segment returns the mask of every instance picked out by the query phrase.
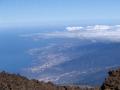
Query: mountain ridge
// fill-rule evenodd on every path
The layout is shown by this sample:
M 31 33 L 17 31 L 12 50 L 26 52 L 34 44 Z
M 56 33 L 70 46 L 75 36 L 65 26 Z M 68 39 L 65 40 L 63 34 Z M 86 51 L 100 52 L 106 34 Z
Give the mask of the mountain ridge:
M 87 86 L 69 85 L 66 86 L 62 85 L 56 85 L 50 82 L 44 83 L 44 82 L 33 79 L 31 79 L 31 80 L 25 77 L 18 74 L 12 74 L 2 71 L 4 72 L 0 72 L 0 90 L 95 90 L 93 89 L 97 90 L 97 88 Z
M 51 83 L 53 82 L 48 82 L 46 83 L 42 81 L 40 81 L 33 79 L 29 79 L 25 77 L 18 74 L 11 74 L 4 71 L 2 72 L 0 72 L 0 90 L 120 90 L 120 69 L 112 69 L 114 70 L 111 70 L 108 72 L 108 76 L 104 81 L 102 85 L 100 86 L 93 87 L 85 85 L 86 86 L 78 85 L 58 85 Z

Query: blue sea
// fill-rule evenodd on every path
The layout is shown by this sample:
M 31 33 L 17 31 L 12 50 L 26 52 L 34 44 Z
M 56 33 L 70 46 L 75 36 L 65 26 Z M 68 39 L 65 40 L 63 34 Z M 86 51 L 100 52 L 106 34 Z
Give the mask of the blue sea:
M 37 27 L 33 28 L 1 28 L 0 31 L 0 71 L 4 71 L 3 70 L 10 72 L 17 73 L 22 73 L 22 69 L 23 69 L 30 66 L 32 62 L 33 59 L 27 52 L 29 49 L 34 48 L 40 47 L 47 43 L 49 43 L 45 41 L 43 42 L 45 43 L 41 43 L 44 41 L 40 41 L 35 42 L 34 40 L 30 39 L 22 38 L 21 35 L 37 33 L 41 33 L 51 31 L 62 30 L 62 28 L 49 28 L 51 27 L 47 28 L 46 27 L 40 28 Z
M 87 40 L 76 38 L 71 38 L 70 34 L 74 36 L 73 33 L 67 33 L 63 31 L 65 31 L 65 27 L 44 27 L 40 28 L 36 27 L 37 28 L 1 28 L 0 31 L 0 71 L 5 71 L 13 73 L 17 73 L 21 74 L 30 78 L 34 78 L 39 80 L 48 81 L 53 81 L 54 83 L 63 84 L 75 83 L 78 84 L 85 84 L 92 85 L 96 84 L 100 85 L 103 81 L 106 76 L 109 69 L 119 67 L 120 63 L 119 59 L 120 59 L 119 53 L 120 51 L 120 43 L 118 42 L 102 42 L 100 41 L 98 42 L 94 40 Z

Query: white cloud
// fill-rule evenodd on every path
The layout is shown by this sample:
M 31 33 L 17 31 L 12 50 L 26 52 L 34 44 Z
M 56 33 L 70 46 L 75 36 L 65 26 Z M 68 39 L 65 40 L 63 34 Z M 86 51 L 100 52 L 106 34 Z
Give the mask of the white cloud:
M 57 38 L 75 38 L 84 40 L 99 41 L 99 40 L 104 41 L 119 42 L 120 42 L 120 25 L 95 25 L 91 26 L 87 26 L 81 27 L 82 26 L 74 27 L 75 26 L 71 27 L 66 27 L 66 31 L 51 32 L 43 33 L 38 33 L 30 35 L 24 35 L 22 36 L 27 36 L 32 37 L 35 41 L 36 39 L 38 40 L 42 39 Z
M 67 26 L 66 31 L 53 32 L 47 33 L 40 33 L 32 36 L 35 38 L 36 37 L 37 39 L 46 38 L 44 39 L 49 38 L 47 39 L 52 38 L 75 38 L 85 40 L 90 40 L 94 41 L 93 40 L 97 41 L 101 40 L 102 41 L 109 41 L 116 42 L 120 42 L 120 25 L 112 25 L 114 26 L 106 25 L 93 25 L 95 26 L 90 26 L 80 27 L 82 26 L 78 27 L 68 27 Z
M 106 25 L 96 25 L 92 26 L 87 26 L 85 30 L 89 30 L 96 31 L 96 30 L 100 31 L 104 30 L 103 31 L 112 29 L 112 26 Z
M 94 31 L 99 30 L 100 31 L 105 30 L 109 30 L 113 28 L 114 27 L 109 25 L 92 25 L 94 26 L 90 26 L 80 27 L 82 26 L 74 27 L 75 26 L 71 27 L 66 27 L 66 30 L 69 31 L 75 31 L 88 30 Z M 119 25 L 115 25 L 117 26 L 114 26 L 115 27 L 119 27 Z
M 71 32 L 76 31 L 82 30 L 84 28 L 82 27 L 66 27 L 66 30 Z

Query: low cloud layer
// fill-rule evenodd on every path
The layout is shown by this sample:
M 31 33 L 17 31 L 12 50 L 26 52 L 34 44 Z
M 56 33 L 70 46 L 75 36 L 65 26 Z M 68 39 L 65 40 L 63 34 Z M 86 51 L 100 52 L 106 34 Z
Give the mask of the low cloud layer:
M 66 27 L 66 30 L 69 31 L 78 31 L 84 29 L 84 27 Z
M 99 40 L 104 41 L 105 39 L 105 41 L 120 42 L 120 25 L 108 26 L 110 25 L 97 25 L 93 26 L 87 26 L 82 28 L 82 31 L 80 27 L 79 31 L 78 28 L 76 32 L 76 30 L 73 30 L 71 33 L 70 29 L 69 31 L 67 27 L 67 29 L 69 32 L 63 34 L 59 33 L 58 35 L 56 34 L 55 36 L 67 37 L 71 38 L 69 37 L 74 38 L 84 39 L 93 40 Z
M 120 42 L 120 25 L 94 25 L 92 26 L 86 26 L 82 27 L 84 26 L 72 27 L 66 27 L 66 30 L 62 31 L 54 32 L 43 33 L 39 33 L 31 35 L 33 39 L 34 38 L 36 40 L 38 40 L 42 38 L 44 39 L 55 38 L 73 38 L 85 40 L 104 41 L 119 42 Z

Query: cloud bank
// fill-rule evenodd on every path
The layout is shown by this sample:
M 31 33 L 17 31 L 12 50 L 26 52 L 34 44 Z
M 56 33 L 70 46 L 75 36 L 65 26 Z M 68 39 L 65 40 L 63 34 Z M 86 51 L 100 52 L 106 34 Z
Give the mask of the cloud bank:
M 57 38 L 73 38 L 85 40 L 104 41 L 119 42 L 120 42 L 120 25 L 94 25 L 92 26 L 83 26 L 73 27 L 75 26 L 71 27 L 66 27 L 66 30 L 62 31 L 53 32 L 41 33 L 37 33 L 30 36 L 36 40 L 40 40 L 42 37 L 42 39 Z M 27 35 L 25 36 L 29 36 L 31 35 Z
M 70 32 L 74 31 L 78 31 L 84 29 L 84 27 L 66 27 L 67 32 L 68 31 L 72 31 Z

